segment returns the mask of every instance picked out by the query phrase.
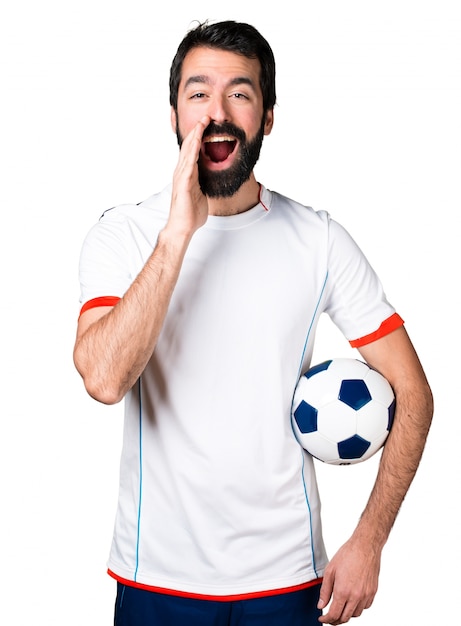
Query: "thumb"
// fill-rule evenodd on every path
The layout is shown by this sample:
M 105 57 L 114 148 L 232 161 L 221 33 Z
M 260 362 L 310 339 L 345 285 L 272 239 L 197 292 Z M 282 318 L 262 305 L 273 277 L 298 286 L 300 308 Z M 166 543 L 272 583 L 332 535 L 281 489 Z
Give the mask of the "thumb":
M 317 606 L 318 609 L 322 609 L 326 607 L 331 599 L 333 587 L 333 577 L 326 575 L 323 580 L 320 590 L 320 594 L 319 599 Z

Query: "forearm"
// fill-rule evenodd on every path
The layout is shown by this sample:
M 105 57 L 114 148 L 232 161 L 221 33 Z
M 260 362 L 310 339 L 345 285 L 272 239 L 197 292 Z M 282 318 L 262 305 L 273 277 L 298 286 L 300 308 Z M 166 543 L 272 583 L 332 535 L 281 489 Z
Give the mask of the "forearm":
M 323 608 L 333 599 L 327 613 L 320 618 L 321 622 L 331 624 L 345 623 L 352 617 L 356 617 L 371 606 L 377 590 L 382 550 L 387 540 L 402 503 L 414 477 L 422 455 L 432 418 L 433 406 L 431 391 L 418 358 L 405 329 L 401 327 L 383 338 L 360 348 L 361 354 L 370 365 L 378 370 L 388 379 L 394 390 L 396 398 L 396 412 L 391 430 L 383 450 L 377 477 L 366 507 L 351 538 L 339 549 L 326 568 L 320 596 L 319 608 Z
M 77 368 L 83 378 L 88 393 L 97 400 L 109 404 L 119 402 L 140 376 L 152 354 L 158 338 L 180 270 L 190 237 L 167 229 L 161 232 L 155 249 L 143 268 L 119 303 L 105 315 L 93 323 L 77 337 L 74 353 L 74 360 Z
M 367 533 L 375 546 L 383 546 L 387 539 L 402 503 L 414 477 L 422 455 L 432 417 L 432 398 L 428 389 L 417 394 L 412 393 L 410 398 L 400 394 L 393 425 L 382 454 L 378 475 L 367 505 L 361 517 L 357 530 L 358 535 Z
M 362 515 L 354 535 L 365 540 L 377 548 L 383 547 L 389 535 L 400 508 L 417 470 L 423 452 L 433 413 L 432 393 L 421 370 L 419 376 L 413 380 L 400 380 L 392 381 L 397 400 L 395 417 L 390 433 L 383 450 L 377 477 L 375 484 L 366 507 Z

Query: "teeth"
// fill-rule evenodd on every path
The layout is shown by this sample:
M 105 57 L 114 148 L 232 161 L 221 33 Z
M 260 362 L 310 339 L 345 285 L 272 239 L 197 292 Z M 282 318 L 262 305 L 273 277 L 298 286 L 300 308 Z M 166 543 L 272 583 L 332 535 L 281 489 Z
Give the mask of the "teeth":
M 209 143 L 213 143 L 229 141 L 234 141 L 233 137 L 227 136 L 213 136 L 205 138 L 205 142 Z

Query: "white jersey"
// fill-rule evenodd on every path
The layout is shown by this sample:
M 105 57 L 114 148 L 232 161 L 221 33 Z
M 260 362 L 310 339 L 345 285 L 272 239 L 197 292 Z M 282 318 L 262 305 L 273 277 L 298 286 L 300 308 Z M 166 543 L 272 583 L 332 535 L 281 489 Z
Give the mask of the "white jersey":
M 289 589 L 321 578 L 327 561 L 321 530 L 319 498 L 312 458 L 302 450 L 291 429 L 291 406 L 294 389 L 301 373 L 309 367 L 318 317 L 325 311 L 351 342 L 369 342 L 403 323 L 386 299 L 377 276 L 348 233 L 328 216 L 261 187 L 260 204 L 244 213 L 228 217 L 209 216 L 205 225 L 193 234 L 155 351 L 140 379 L 125 398 L 125 420 L 118 509 L 108 567 L 113 577 L 132 585 L 174 593 L 216 598 L 243 597 Z M 145 263 L 169 214 L 171 187 L 137 205 L 124 205 L 106 212 L 84 241 L 80 267 L 83 309 L 116 301 L 122 297 Z

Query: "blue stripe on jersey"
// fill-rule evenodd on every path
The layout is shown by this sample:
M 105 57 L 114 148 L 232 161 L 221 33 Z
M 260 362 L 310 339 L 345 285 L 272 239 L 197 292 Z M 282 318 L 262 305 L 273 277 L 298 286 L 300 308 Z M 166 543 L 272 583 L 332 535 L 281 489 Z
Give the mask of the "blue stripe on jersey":
M 302 458 L 302 474 L 303 486 L 307 505 L 309 516 L 310 541 L 311 549 L 311 554 L 312 564 L 315 574 L 317 578 L 319 577 L 316 566 L 315 551 L 314 543 L 312 533 L 312 514 L 308 495 L 304 478 L 305 453 L 301 450 Z
M 317 303 L 307 332 L 298 370 L 297 381 L 298 381 L 302 373 L 302 366 L 312 330 L 319 308 L 326 286 L 328 279 L 328 271 L 327 271 Z M 316 566 L 315 551 L 314 543 L 312 533 L 312 514 L 304 476 L 305 457 L 303 449 L 301 450 L 302 458 L 302 467 L 301 472 L 303 485 L 309 516 L 310 542 L 311 548 L 311 556 L 312 564 L 316 575 L 318 578 L 318 574 Z M 291 409 L 291 414 L 292 412 L 295 392 L 294 388 Z
M 298 380 L 301 375 L 302 371 L 302 366 L 305 354 L 314 322 L 317 315 L 320 304 L 325 290 L 329 275 L 327 270 L 325 277 L 315 310 L 313 315 L 311 321 L 306 337 L 302 353 L 299 367 L 298 372 Z M 293 394 L 293 400 L 294 398 L 294 392 Z
M 140 532 L 141 515 L 142 493 L 143 470 L 142 455 L 142 404 L 141 381 L 141 375 L 138 380 L 139 411 L 139 489 L 138 512 L 137 528 L 136 547 L 136 563 L 134 575 L 134 581 L 137 581 L 137 575 L 139 563 L 139 554 Z

